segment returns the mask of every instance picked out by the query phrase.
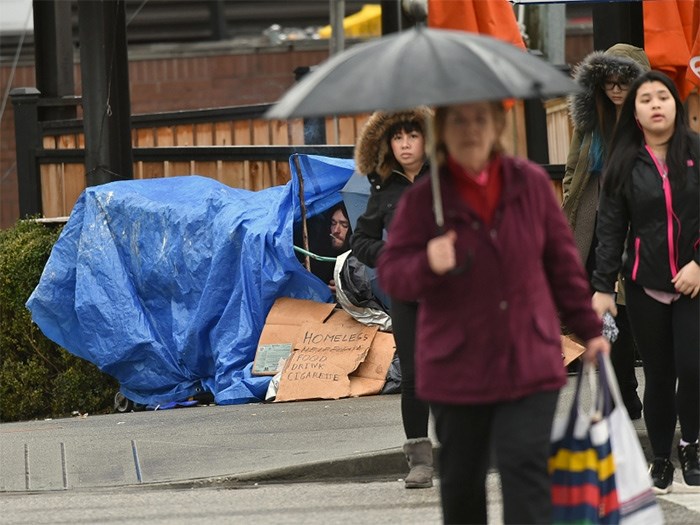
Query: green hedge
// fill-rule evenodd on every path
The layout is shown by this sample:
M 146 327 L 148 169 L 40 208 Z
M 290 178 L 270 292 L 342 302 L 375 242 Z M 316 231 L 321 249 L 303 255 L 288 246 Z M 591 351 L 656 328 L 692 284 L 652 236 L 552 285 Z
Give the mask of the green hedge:
M 12 228 L 0 231 L 0 421 L 10 421 L 67 416 L 76 411 L 83 413 L 103 413 L 111 410 L 114 395 L 118 388 L 118 382 L 102 372 L 94 365 L 71 354 L 45 337 L 33 322 L 25 304 L 38 282 L 51 250 L 62 229 L 27 220 L 20 221 Z

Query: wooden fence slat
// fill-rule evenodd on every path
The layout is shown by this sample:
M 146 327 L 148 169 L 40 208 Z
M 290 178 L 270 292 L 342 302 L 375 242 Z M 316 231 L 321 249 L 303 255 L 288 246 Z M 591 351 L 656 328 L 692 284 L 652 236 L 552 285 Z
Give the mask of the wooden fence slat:
M 274 181 L 274 185 L 283 185 L 291 180 L 290 168 L 288 162 L 273 162 L 273 169 L 275 174 Z
M 146 179 L 155 178 L 160 178 L 165 177 L 165 164 L 161 162 L 142 162 L 142 178 Z
M 544 103 L 546 113 L 547 133 L 549 157 L 549 162 L 553 164 L 565 164 L 567 159 L 570 144 L 571 128 L 568 112 L 567 98 L 563 97 L 549 100 Z
M 214 126 L 214 144 L 216 145 L 229 146 L 233 144 L 232 137 L 232 127 L 231 122 L 217 122 Z
M 175 139 L 173 126 L 165 126 L 156 128 L 156 147 L 164 147 L 175 146 Z
M 371 115 L 372 114 L 363 114 L 355 116 L 355 126 L 356 132 L 355 139 L 353 142 L 354 145 L 357 141 L 357 138 Z
M 199 123 L 194 125 L 194 132 L 195 144 L 198 146 L 209 146 L 215 144 L 214 139 L 214 127 L 213 123 Z
M 289 145 L 289 134 L 288 125 L 286 121 L 270 121 L 271 135 L 271 145 Z
M 253 144 L 252 129 L 252 122 L 249 118 L 244 120 L 236 121 L 233 122 L 233 145 L 249 145 Z
M 141 148 L 146 147 L 156 147 L 156 142 L 155 133 L 153 128 L 140 128 L 135 130 L 133 146 Z
M 288 121 L 288 140 L 290 145 L 302 145 L 305 143 L 304 138 L 304 130 L 303 119 L 294 119 Z
M 86 182 L 85 169 L 83 164 L 69 163 L 71 164 L 64 164 L 63 183 L 63 215 L 68 216 L 72 210 L 79 196 L 86 187 Z
M 223 161 L 219 180 L 223 183 L 235 188 L 246 188 L 245 183 L 245 161 Z
M 524 107 L 522 101 L 517 101 L 513 107 L 506 113 L 505 125 L 504 130 L 501 136 L 501 142 L 506 152 L 511 155 L 515 156 L 526 157 L 527 153 L 527 147 L 525 135 L 526 131 L 524 118 Z
M 212 178 L 218 180 L 218 176 L 217 161 L 194 161 L 194 169 L 191 171 L 195 174 Z
M 42 211 L 44 217 L 58 217 L 65 216 L 63 209 L 63 179 L 62 175 L 63 165 L 61 164 L 40 165 L 41 194 L 42 202 Z
M 188 125 L 175 126 L 175 146 L 194 146 L 194 129 L 192 124 L 186 124 Z
M 57 147 L 57 143 L 58 137 L 49 135 L 45 136 L 44 136 L 42 141 L 42 145 L 44 149 L 56 149 Z
M 270 187 L 274 185 L 272 166 L 272 161 L 260 163 L 261 177 L 259 190 Z
M 271 134 L 270 125 L 269 121 L 262 120 L 254 120 L 253 123 L 253 145 L 272 145 Z
M 254 186 L 253 185 L 253 174 L 251 171 L 251 162 L 246 160 L 244 163 L 244 174 L 243 185 L 242 187 L 246 189 L 253 190 Z
M 344 117 L 338 117 L 339 140 L 338 144 L 354 144 L 356 139 L 355 121 L 354 117 Z
M 180 161 L 174 162 L 170 161 L 169 166 L 170 170 L 167 176 L 175 176 L 190 175 L 192 172 L 191 167 L 191 163 L 188 161 L 184 162 Z
M 336 118 L 332 117 L 327 117 L 325 121 L 326 141 L 327 144 L 335 145 L 339 144 L 338 139 L 338 131 L 337 122 Z
M 61 135 L 57 137 L 57 149 L 75 149 L 76 145 L 76 139 L 75 135 L 71 134 Z

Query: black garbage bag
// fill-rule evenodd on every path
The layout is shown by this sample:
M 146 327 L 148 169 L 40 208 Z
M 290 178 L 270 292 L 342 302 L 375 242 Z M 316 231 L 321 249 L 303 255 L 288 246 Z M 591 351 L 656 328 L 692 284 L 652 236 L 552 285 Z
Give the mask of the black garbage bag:
M 354 255 L 350 254 L 345 261 L 341 270 L 341 275 L 343 290 L 348 299 L 356 306 L 363 308 L 370 308 L 383 311 L 388 313 L 387 309 L 382 304 L 374 294 L 371 282 L 372 272 L 366 265 L 358 260 Z
M 395 353 L 387 373 L 385 384 L 380 393 L 381 394 L 392 394 L 399 393 L 401 389 L 401 374 L 399 357 L 397 353 Z

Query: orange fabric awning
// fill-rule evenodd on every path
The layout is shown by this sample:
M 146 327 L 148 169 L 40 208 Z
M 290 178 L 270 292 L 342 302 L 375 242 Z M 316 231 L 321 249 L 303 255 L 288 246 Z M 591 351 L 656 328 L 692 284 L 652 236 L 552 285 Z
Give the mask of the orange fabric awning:
M 643 5 L 644 35 L 644 47 L 653 69 L 662 71 L 672 78 L 680 91 L 681 97 L 685 99 L 694 86 L 700 86 L 700 76 L 695 75 L 689 66 L 691 62 L 691 56 L 700 56 L 700 2 L 696 0 L 644 0 Z M 700 71 L 700 62 L 696 67 Z
M 489 35 L 503 40 L 524 49 L 525 47 L 512 6 L 507 0 L 429 0 L 428 7 L 428 26 L 447 29 L 455 29 Z
M 428 0 L 428 26 L 433 27 L 467 31 L 491 36 L 505 41 L 526 50 L 525 45 L 520 32 L 512 5 L 506 0 Z M 507 111 L 515 104 L 511 99 L 503 102 Z
M 690 58 L 686 74 L 686 81 L 696 89 L 700 90 L 700 2 L 696 2 L 694 14 L 695 32 L 694 40 L 691 47 Z

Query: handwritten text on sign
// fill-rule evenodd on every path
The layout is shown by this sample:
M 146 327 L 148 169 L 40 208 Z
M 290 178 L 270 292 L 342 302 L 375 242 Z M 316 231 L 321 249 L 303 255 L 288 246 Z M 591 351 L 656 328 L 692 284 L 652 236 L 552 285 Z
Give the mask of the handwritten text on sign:
M 361 325 L 332 325 L 320 323 L 304 323 L 299 333 L 298 339 L 281 375 L 276 401 L 282 401 L 296 399 L 312 399 L 316 398 L 335 399 L 349 395 L 350 385 L 348 375 L 354 371 L 366 357 L 378 328 Z

